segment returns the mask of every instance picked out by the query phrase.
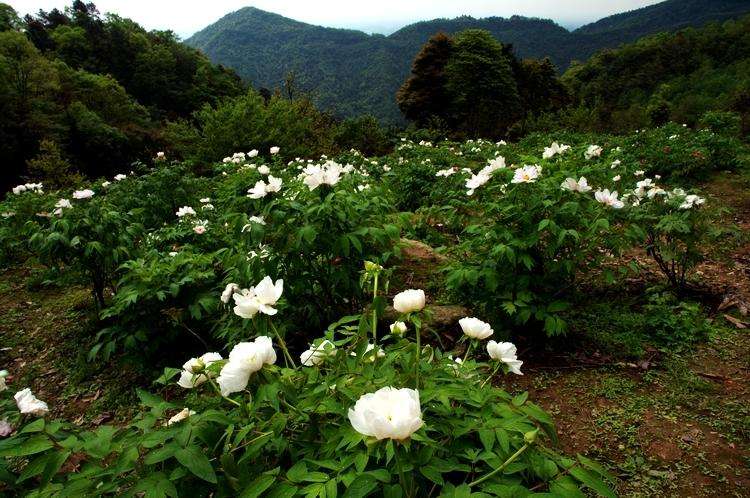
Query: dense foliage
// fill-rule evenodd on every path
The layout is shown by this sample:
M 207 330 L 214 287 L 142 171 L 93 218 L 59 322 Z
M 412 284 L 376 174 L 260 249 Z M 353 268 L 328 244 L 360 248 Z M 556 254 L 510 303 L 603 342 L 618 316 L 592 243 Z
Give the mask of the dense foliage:
M 651 34 L 702 25 L 711 20 L 721 21 L 737 17 L 748 12 L 748 4 L 742 0 L 669 0 L 656 5 L 609 17 L 571 32 L 549 20 L 518 17 L 477 19 L 466 16 L 453 19 L 437 19 L 409 25 L 388 36 L 368 35 L 363 32 L 314 26 L 250 7 L 232 13 L 188 39 L 187 43 L 204 51 L 213 61 L 231 67 L 258 87 L 274 88 L 280 86 L 289 72 L 295 72 L 304 89 L 315 92 L 317 105 L 336 114 L 351 117 L 369 113 L 388 123 L 401 123 L 402 119 L 393 97 L 409 75 L 410 63 L 426 41 L 438 32 L 453 35 L 468 29 L 488 30 L 499 42 L 514 46 L 521 58 L 550 58 L 558 69 L 563 70 L 574 60 L 583 61 L 602 48 L 613 48 Z
M 635 43 L 598 53 L 587 62 L 573 66 L 564 74 L 564 82 L 569 87 L 577 105 L 589 109 L 590 119 L 574 123 L 583 129 L 620 131 L 661 124 L 669 120 L 696 125 L 703 114 L 710 110 L 737 111 L 743 115 L 745 134 L 748 130 L 750 75 L 750 16 L 734 21 L 728 21 L 723 24 L 714 23 L 700 29 L 686 29 L 674 34 L 665 33 L 640 40 Z
M 29 257 L 64 278 L 88 284 L 98 305 L 96 337 L 91 337 L 89 359 L 107 362 L 125 353 L 131 361 L 168 366 L 160 381 L 169 385 L 174 378 L 187 395 L 169 395 L 170 402 L 141 391 L 145 410 L 129 423 L 86 431 L 67 423 L 30 419 L 50 409 L 29 391 L 19 390 L 14 403 L 2 393 L 0 429 L 13 435 L 0 442 L 0 479 L 10 491 L 38 496 L 153 492 L 157 495 L 344 496 L 423 496 L 438 488 L 445 497 L 477 492 L 496 497 L 542 490 L 565 495 L 587 490 L 610 497 L 609 475 L 593 460 L 559 454 L 552 419 L 523 394 L 513 396 L 491 384 L 496 372 L 522 373 L 515 345 L 493 339 L 537 340 L 568 333 L 568 323 L 586 315 L 573 313 L 584 281 L 615 288 L 625 275 L 602 269 L 626 250 L 643 250 L 664 275 L 664 288 L 679 294 L 693 285 L 690 271 L 700 261 L 713 216 L 705 198 L 689 188 L 692 180 L 714 169 L 734 167 L 719 158 L 740 156 L 741 145 L 735 137 L 673 124 L 629 136 L 533 135 L 513 144 L 480 140 L 432 143 L 402 139 L 393 154 L 368 158 L 354 150 L 333 158 L 283 160 L 279 147 L 235 153 L 209 165 L 197 177 L 190 166 L 158 154 L 152 167 L 137 165 L 138 172 L 47 192 L 38 182 L 16 186 L 0 206 L 3 254 L 9 258 Z M 465 317 L 458 322 L 463 335 L 433 340 L 426 294 L 421 290 L 407 290 L 392 296 L 391 277 L 398 268 L 403 234 L 443 244 L 445 283 L 429 290 L 431 303 L 446 295 L 488 321 Z M 706 325 L 690 305 L 654 295 L 648 320 L 630 320 L 641 329 L 658 323 L 661 344 L 692 340 L 706 332 Z M 78 471 L 57 472 L 75 457 Z M 246 99 L 260 110 L 262 98 L 251 94 Z M 708 122 L 733 122 L 714 116 Z
M 482 137 L 499 137 L 507 135 L 509 128 L 526 115 L 558 109 L 567 101 L 566 91 L 561 84 L 549 59 L 542 61 L 530 60 L 518 61 L 511 46 L 499 44 L 486 30 L 467 30 L 451 38 L 441 32 L 430 39 L 415 59 L 411 75 L 397 93 L 396 99 L 406 118 L 422 128 L 432 127 L 459 136 Z
M 189 117 L 193 111 L 222 98 L 243 93 L 243 85 L 232 71 L 211 64 L 206 57 L 182 44 L 170 32 L 148 32 L 133 22 L 113 15 L 102 18 L 93 5 L 76 1 L 64 13 L 56 10 L 26 17 L 22 22 L 8 5 L 1 4 L 3 15 L 10 20 L 0 23 L 0 152 L 4 159 L 4 173 L 0 185 L 7 189 L 20 177 L 45 178 L 54 171 L 59 176 L 63 169 L 92 176 L 110 174 L 127 167 L 135 160 L 155 153 L 164 146 L 161 132 L 163 121 L 168 118 Z

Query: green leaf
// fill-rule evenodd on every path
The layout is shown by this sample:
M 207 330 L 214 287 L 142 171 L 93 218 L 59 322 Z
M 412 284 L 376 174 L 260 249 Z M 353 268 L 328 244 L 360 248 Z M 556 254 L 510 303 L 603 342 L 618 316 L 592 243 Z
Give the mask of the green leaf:
M 261 496 L 275 481 L 277 477 L 270 475 L 261 475 L 246 487 L 240 495 L 240 498 L 255 498 Z
M 618 498 L 605 482 L 584 468 L 578 467 L 573 467 L 569 469 L 571 475 L 577 479 L 586 486 L 597 492 L 601 496 L 609 498 Z
M 357 477 L 349 486 L 344 494 L 344 498 L 363 498 L 372 492 L 378 485 L 378 483 L 376 479 L 370 475 L 365 474 Z
M 45 451 L 53 447 L 54 445 L 46 435 L 39 435 L 29 438 L 17 446 L 0 451 L 0 457 L 14 457 L 31 455 Z
M 211 483 L 217 483 L 217 478 L 209 460 L 202 450 L 194 445 L 189 447 L 180 449 L 174 453 L 175 458 L 185 467 L 198 477 Z
M 41 418 L 31 423 L 27 424 L 18 434 L 21 434 L 35 432 L 39 432 L 43 430 L 45 426 L 45 419 Z
M 290 468 L 287 472 L 286 476 L 291 482 L 298 483 L 303 481 L 305 476 L 307 473 L 307 466 L 304 461 L 300 461 Z
M 527 401 L 528 397 L 528 392 L 524 392 L 514 397 L 512 401 L 512 404 L 517 407 L 521 407 Z

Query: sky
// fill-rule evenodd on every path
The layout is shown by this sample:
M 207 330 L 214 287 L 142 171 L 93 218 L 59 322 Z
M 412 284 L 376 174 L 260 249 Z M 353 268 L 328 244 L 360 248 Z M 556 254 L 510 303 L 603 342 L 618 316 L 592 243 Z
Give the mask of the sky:
M 550 18 L 566 28 L 574 28 L 612 14 L 626 11 L 657 3 L 662 0 L 415 0 L 382 0 L 374 1 L 338 0 L 99 0 L 93 0 L 102 13 L 113 12 L 136 21 L 147 29 L 171 30 L 185 38 L 214 22 L 226 14 L 247 6 L 251 6 L 305 22 L 324 26 L 357 29 L 372 33 L 388 34 L 409 23 L 443 17 L 456 17 L 462 15 L 477 17 L 522 15 L 532 17 Z M 20 14 L 35 13 L 40 9 L 63 8 L 71 4 L 73 0 L 2 0 L 14 7 Z

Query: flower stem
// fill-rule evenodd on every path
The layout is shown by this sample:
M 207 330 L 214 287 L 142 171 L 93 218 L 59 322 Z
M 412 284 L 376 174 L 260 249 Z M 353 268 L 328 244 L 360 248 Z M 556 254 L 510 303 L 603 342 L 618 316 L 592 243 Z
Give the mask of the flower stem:
M 371 329 L 372 327 L 373 343 L 375 345 L 377 345 L 377 311 L 376 302 L 378 291 L 378 280 L 379 276 L 376 272 L 374 276 L 373 295 L 373 303 L 372 322 Z
M 274 324 L 272 320 L 269 319 L 269 323 L 277 338 L 285 356 L 285 362 L 289 361 L 288 362 L 287 367 L 291 364 L 292 368 L 296 368 L 295 362 L 293 360 L 281 335 Z
M 484 387 L 492 378 L 497 372 L 501 365 L 501 363 L 498 363 L 488 377 L 480 386 L 480 388 Z
M 469 483 L 469 487 L 475 486 L 489 479 L 506 468 L 509 464 L 516 460 L 519 456 L 529 448 L 530 444 L 527 443 L 512 455 L 500 466 L 479 479 Z
M 416 353 L 415 372 L 415 389 L 419 389 L 420 374 L 421 348 L 421 327 L 415 322 L 416 338 L 416 345 L 417 349 Z
M 238 402 L 222 394 L 220 389 L 218 385 L 209 377 L 207 377 L 209 383 L 216 391 L 222 398 L 239 407 L 243 406 Z
M 401 459 L 399 456 L 399 452 L 398 443 L 394 443 L 394 454 L 397 466 L 401 486 L 404 493 L 404 496 L 408 498 L 410 495 L 409 491 L 407 487 L 404 475 Z
M 463 362 L 467 362 L 466 361 L 469 355 L 474 344 L 474 342 L 473 340 L 469 340 L 469 344 L 466 351 L 465 355 L 463 359 Z

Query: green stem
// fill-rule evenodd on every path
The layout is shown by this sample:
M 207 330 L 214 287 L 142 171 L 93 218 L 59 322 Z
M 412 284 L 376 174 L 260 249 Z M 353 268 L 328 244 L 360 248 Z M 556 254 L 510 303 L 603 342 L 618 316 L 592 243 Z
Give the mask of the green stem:
M 211 385 L 222 398 L 239 407 L 243 406 L 238 402 L 229 398 L 221 393 L 221 389 L 219 387 L 211 378 L 207 376 L 209 384 Z
M 474 341 L 470 339 L 469 342 L 465 355 L 463 359 L 463 362 L 467 362 L 466 361 L 469 355 L 474 344 Z
M 485 381 L 480 385 L 480 388 L 484 387 L 492 378 L 497 372 L 501 365 L 501 363 L 498 363 L 496 366 Z
M 288 367 L 290 363 L 292 367 L 296 369 L 296 365 L 290 354 L 284 341 L 276 327 L 271 319 L 269 319 L 269 323 L 277 338 L 285 356 L 285 362 L 288 362 L 286 366 Z
M 421 348 L 421 333 L 420 326 L 415 323 L 416 337 L 416 344 L 417 350 L 416 354 L 415 371 L 415 389 L 419 389 L 420 374 Z
M 530 444 L 527 443 L 512 455 L 500 466 L 484 476 L 470 483 L 469 482 L 469 487 L 475 486 L 491 478 L 503 470 L 511 463 L 516 460 L 519 456 L 529 448 Z
M 373 302 L 372 323 L 371 327 L 372 329 L 373 341 L 374 345 L 377 345 L 377 311 L 376 302 L 378 290 L 378 280 L 379 276 L 376 272 L 374 276 L 373 297 Z
M 404 496 L 408 498 L 410 495 L 409 489 L 407 487 L 402 466 L 401 457 L 400 459 L 399 454 L 398 443 L 394 442 L 394 454 L 397 466 L 401 486 L 404 493 Z

